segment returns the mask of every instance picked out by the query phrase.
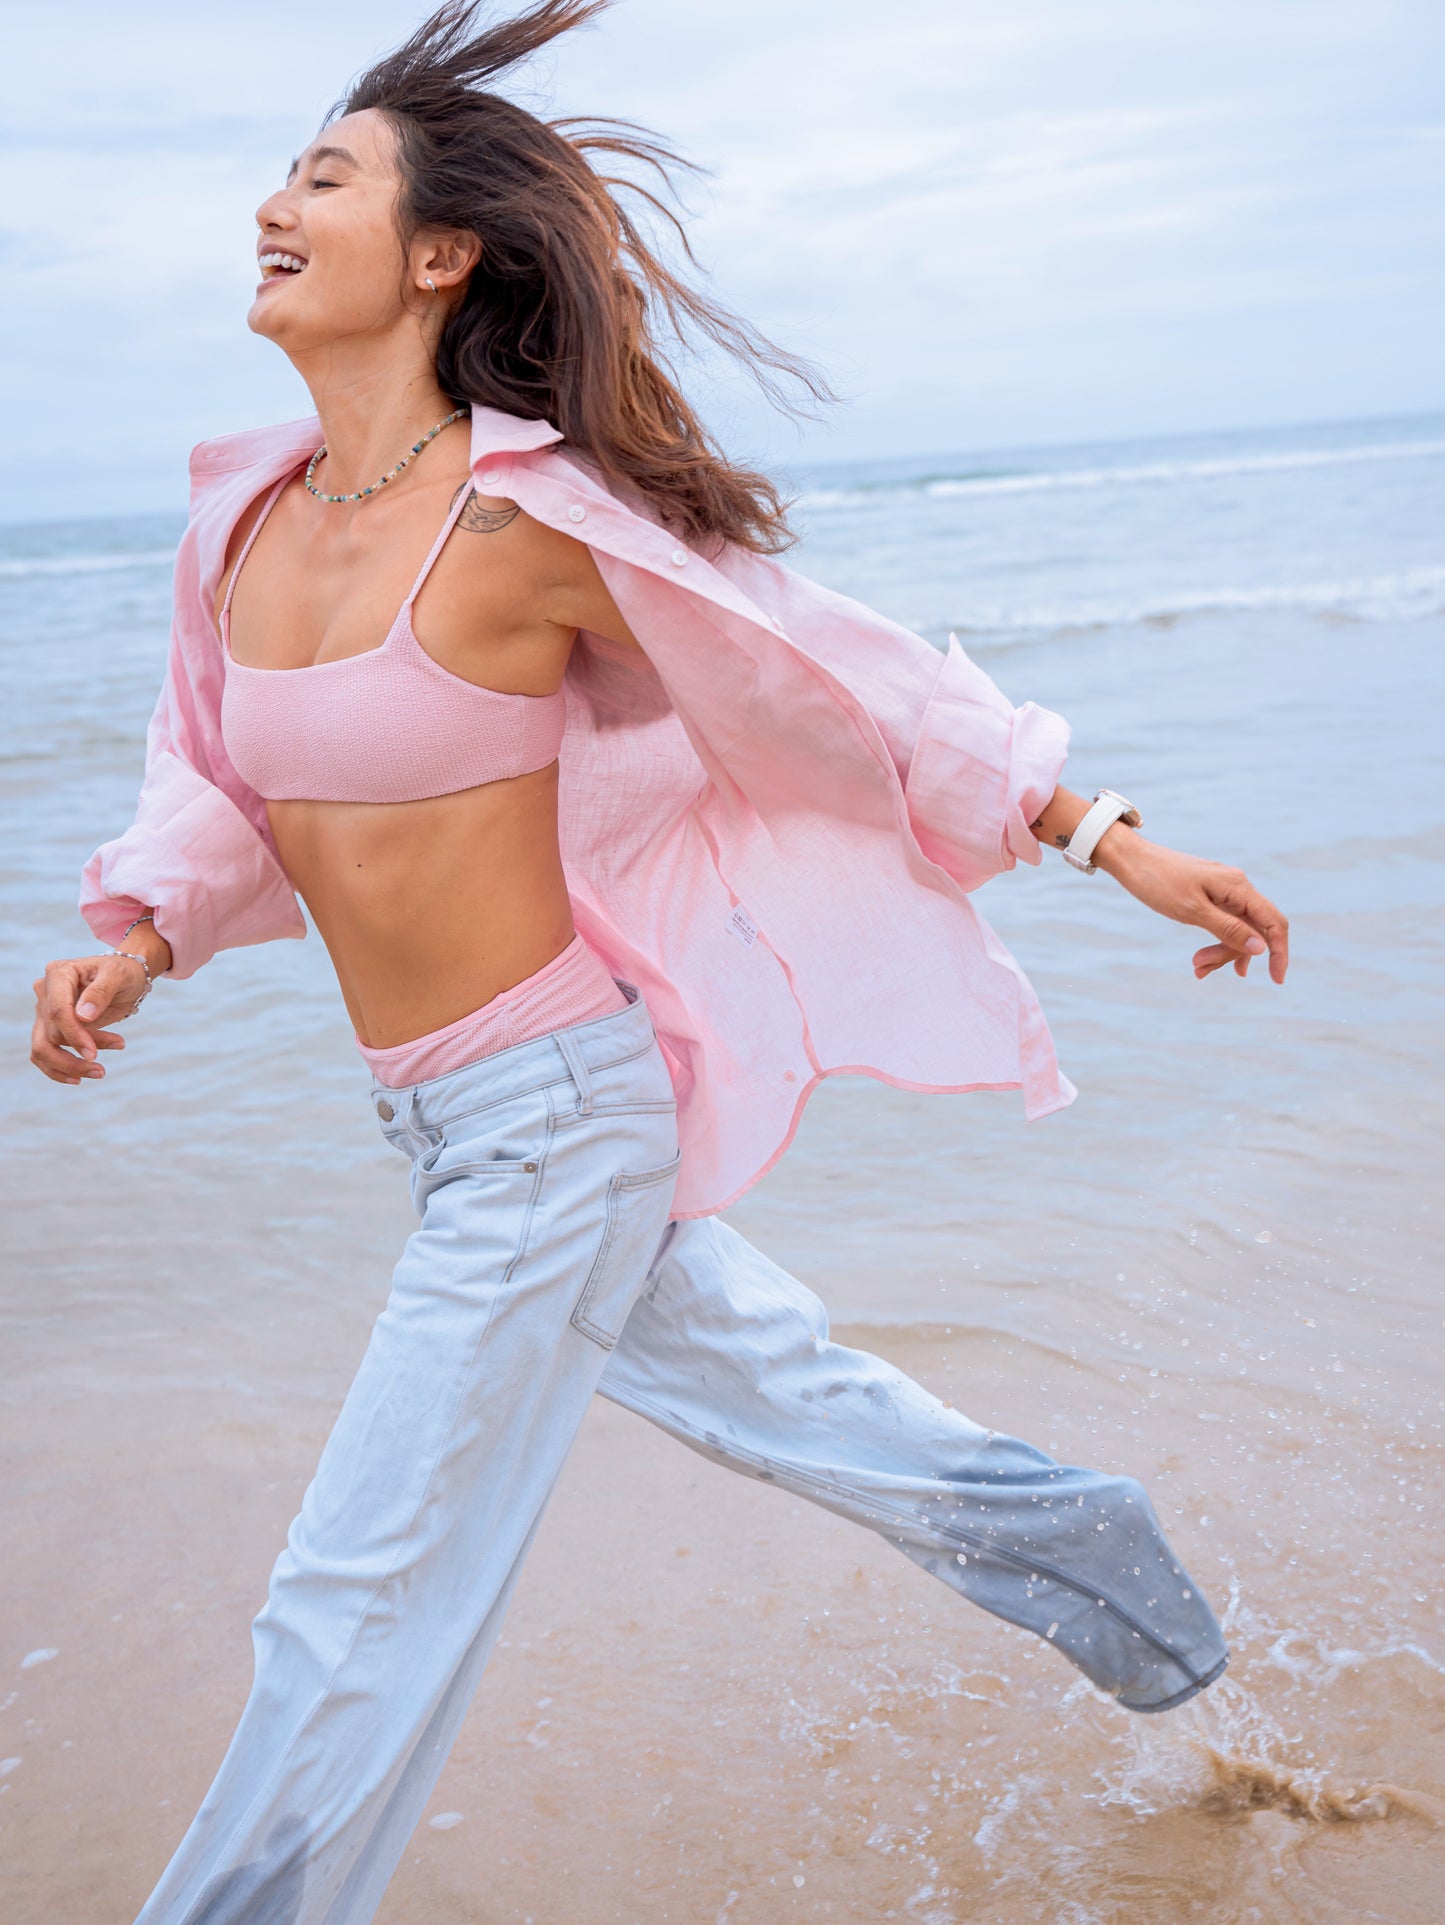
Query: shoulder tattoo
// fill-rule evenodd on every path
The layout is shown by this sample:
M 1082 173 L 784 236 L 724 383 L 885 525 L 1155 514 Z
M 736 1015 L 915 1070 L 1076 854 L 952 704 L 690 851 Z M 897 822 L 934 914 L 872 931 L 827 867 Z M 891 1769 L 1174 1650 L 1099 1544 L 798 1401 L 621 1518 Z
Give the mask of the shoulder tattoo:
M 514 503 L 498 509 L 483 507 L 469 481 L 461 485 L 468 490 L 468 499 L 455 525 L 465 531 L 485 534 L 496 532 L 509 524 L 520 512 L 519 505 Z

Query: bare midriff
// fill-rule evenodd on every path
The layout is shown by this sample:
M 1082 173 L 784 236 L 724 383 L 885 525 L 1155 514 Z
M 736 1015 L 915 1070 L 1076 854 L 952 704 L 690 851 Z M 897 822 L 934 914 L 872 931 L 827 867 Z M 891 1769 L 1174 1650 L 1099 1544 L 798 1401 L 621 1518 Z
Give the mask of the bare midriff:
M 326 945 L 357 1038 L 372 1048 L 389 1048 L 450 1024 L 541 969 L 567 945 L 575 932 L 558 844 L 557 808 L 558 768 L 555 762 L 540 770 L 441 796 L 400 803 L 361 803 L 303 800 L 270 801 L 268 813 L 279 857 Z

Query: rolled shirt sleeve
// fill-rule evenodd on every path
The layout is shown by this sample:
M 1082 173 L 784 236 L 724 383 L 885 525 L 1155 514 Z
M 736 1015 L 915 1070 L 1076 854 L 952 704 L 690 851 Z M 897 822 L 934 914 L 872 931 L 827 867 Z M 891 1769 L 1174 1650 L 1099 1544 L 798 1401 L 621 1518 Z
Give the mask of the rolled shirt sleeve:
M 968 891 L 1021 860 L 1037 865 L 1043 849 L 1030 828 L 1057 788 L 1067 754 L 1070 730 L 1063 717 L 1030 701 L 1016 709 L 950 634 L 948 650 L 921 719 L 908 764 L 905 786 L 910 821 L 922 849 Z
M 100 846 L 82 872 L 81 913 L 98 938 L 113 945 L 128 922 L 146 907 L 155 911 L 155 927 L 172 947 L 172 977 L 188 978 L 221 949 L 305 935 L 305 922 L 289 881 L 249 821 L 222 791 L 171 753 L 162 753 L 152 762 L 134 822 L 121 836 Z

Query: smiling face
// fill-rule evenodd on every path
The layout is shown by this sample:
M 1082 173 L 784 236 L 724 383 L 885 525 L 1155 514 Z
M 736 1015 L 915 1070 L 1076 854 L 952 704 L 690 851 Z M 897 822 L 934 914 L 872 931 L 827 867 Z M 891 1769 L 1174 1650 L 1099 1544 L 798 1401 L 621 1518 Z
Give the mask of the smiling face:
M 383 114 L 368 109 L 330 123 L 294 164 L 285 186 L 257 208 L 260 281 L 247 321 L 252 330 L 278 343 L 292 358 L 347 337 L 384 332 L 409 314 L 429 317 L 434 301 L 439 322 L 450 290 L 464 281 L 479 252 L 473 236 L 418 236 L 404 249 L 398 236 L 397 210 L 401 187 L 395 132 Z M 438 286 L 435 297 L 426 286 L 427 276 Z

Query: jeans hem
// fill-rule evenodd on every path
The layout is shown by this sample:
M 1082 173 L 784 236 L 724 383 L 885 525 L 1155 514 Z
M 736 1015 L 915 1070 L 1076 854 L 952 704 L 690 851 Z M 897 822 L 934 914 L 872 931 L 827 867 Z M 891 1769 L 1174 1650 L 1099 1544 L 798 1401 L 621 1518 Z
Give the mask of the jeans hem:
M 1132 1703 L 1122 1696 L 1116 1700 L 1126 1709 L 1144 1715 L 1166 1712 L 1179 1707 L 1203 1691 L 1220 1677 L 1229 1664 L 1230 1655 L 1227 1650 L 1209 1671 L 1166 1699 L 1148 1703 Z

